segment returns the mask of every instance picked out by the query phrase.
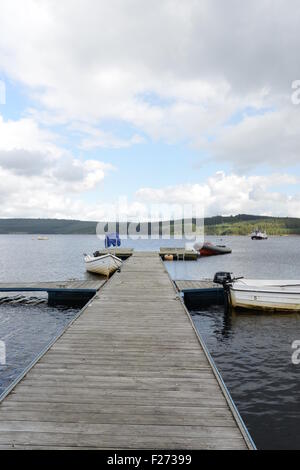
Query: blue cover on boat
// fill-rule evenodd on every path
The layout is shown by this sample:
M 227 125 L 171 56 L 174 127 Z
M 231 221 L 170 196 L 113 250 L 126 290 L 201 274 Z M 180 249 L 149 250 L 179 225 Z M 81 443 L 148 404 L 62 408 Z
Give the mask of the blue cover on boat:
M 115 246 L 113 247 L 119 246 L 121 245 L 121 241 L 118 233 L 110 233 L 105 236 L 105 247 L 108 248 L 111 246 Z

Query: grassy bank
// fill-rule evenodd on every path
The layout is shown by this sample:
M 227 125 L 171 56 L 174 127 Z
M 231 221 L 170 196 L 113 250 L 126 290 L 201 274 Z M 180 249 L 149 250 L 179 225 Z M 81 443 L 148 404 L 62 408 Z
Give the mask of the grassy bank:
M 254 230 L 258 228 L 265 231 L 270 235 L 296 235 L 300 234 L 300 219 L 296 218 L 277 218 L 243 215 L 232 217 L 213 217 L 205 220 L 205 233 L 208 235 L 249 235 Z

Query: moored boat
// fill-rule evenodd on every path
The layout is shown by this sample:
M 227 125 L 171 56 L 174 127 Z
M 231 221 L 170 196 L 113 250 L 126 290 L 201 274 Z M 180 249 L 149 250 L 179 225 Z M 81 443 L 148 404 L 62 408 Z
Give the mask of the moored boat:
M 100 274 L 108 277 L 111 274 L 121 267 L 122 263 L 122 260 L 110 253 L 101 256 L 97 256 L 85 255 L 84 258 L 86 270 L 91 273 Z
M 228 254 L 232 252 L 232 250 L 224 245 L 216 245 L 209 242 L 204 242 L 203 244 L 197 243 L 195 243 L 194 248 L 195 250 L 199 252 L 201 256 L 212 256 Z
M 259 230 L 256 230 L 250 234 L 252 240 L 267 240 L 268 238 L 267 233 Z
M 229 304 L 234 308 L 248 309 L 285 312 L 300 311 L 300 280 L 261 280 L 238 278 L 232 278 L 230 273 L 217 273 L 214 280 L 223 285 L 228 296 Z

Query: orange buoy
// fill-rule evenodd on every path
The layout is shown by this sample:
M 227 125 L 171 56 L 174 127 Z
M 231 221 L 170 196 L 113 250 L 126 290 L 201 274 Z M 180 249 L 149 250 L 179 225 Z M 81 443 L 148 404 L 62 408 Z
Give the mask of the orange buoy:
M 164 258 L 165 261 L 173 261 L 173 255 L 168 254 L 170 255 L 165 255 Z

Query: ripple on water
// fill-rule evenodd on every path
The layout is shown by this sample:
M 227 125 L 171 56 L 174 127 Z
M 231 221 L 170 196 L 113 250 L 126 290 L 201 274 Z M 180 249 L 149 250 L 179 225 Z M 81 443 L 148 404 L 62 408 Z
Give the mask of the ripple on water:
M 225 314 L 222 307 L 215 306 L 205 310 L 199 310 L 191 313 L 195 325 L 205 342 L 247 426 L 258 448 L 265 449 L 300 449 L 300 366 L 293 365 L 291 361 L 292 350 L 291 345 L 295 339 L 300 339 L 300 314 L 284 314 L 272 315 L 268 314 L 234 313 Z
M 48 344 L 55 337 L 60 334 L 77 313 L 79 309 L 63 308 L 56 308 L 50 307 L 46 304 L 36 306 L 20 305 L 0 305 L 0 340 L 4 341 L 6 346 L 6 365 L 0 365 L 0 396 L 4 391 L 11 384 Z

